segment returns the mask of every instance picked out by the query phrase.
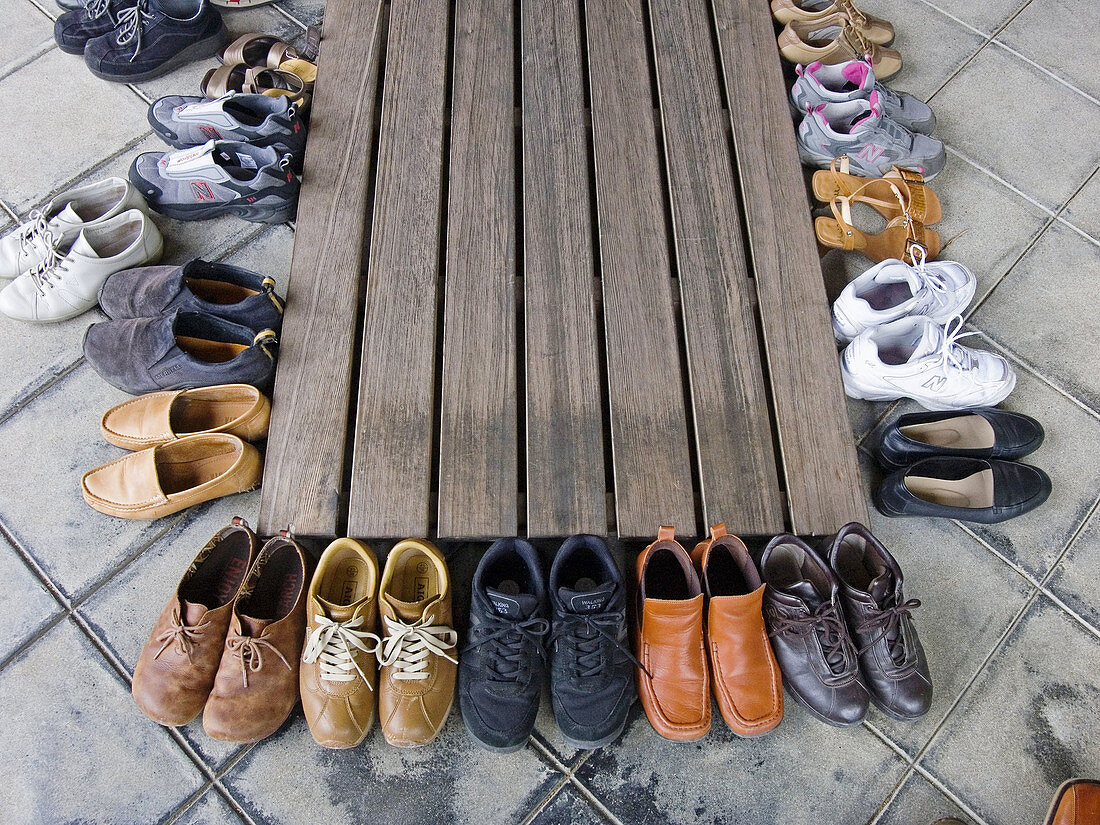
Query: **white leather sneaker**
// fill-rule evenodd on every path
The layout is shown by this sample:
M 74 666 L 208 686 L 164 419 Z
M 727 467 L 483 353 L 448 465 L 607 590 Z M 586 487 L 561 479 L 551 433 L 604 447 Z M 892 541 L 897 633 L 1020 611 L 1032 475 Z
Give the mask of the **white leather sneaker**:
M 956 316 L 942 327 L 926 316 L 913 316 L 863 330 L 841 354 L 841 371 L 845 391 L 848 397 L 879 401 L 909 397 L 933 412 L 994 406 L 1004 400 L 1015 387 L 1016 375 L 1006 359 L 987 351 L 968 348 L 957 343 L 958 339 L 975 333 L 960 333 L 963 323 L 962 316 Z
M 110 275 L 122 270 L 157 262 L 163 249 L 163 240 L 155 225 L 144 213 L 136 209 L 130 209 L 109 219 L 81 229 L 68 248 L 50 248 L 45 258 L 33 268 L 22 274 L 0 291 L 0 311 L 13 319 L 34 322 L 56 322 L 74 317 L 97 305 L 99 290 Z
M 923 315 L 929 317 L 938 324 L 943 324 L 966 309 L 975 294 L 976 280 L 968 268 L 956 262 L 946 261 L 928 262 L 914 250 L 916 265 L 912 266 L 897 259 L 887 259 L 865 271 L 846 286 L 833 304 L 833 330 L 838 344 L 847 344 L 865 329 L 910 316 Z
M 47 257 L 51 248 L 68 248 L 82 229 L 97 225 L 128 209 L 135 208 L 146 212 L 146 206 L 142 197 L 126 179 L 112 177 L 66 190 L 54 198 L 40 210 L 34 210 L 26 221 L 0 240 L 0 279 L 12 279 L 33 268 Z

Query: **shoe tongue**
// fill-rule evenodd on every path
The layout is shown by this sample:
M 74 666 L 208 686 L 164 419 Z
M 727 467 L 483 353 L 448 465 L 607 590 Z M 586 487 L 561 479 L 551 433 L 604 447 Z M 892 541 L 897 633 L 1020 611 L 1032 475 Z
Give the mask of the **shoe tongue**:
M 84 257 L 96 259 L 100 257 L 93 247 L 89 244 L 82 230 L 73 243 L 70 252 L 79 254 Z
M 318 596 L 314 599 L 327 618 L 336 622 L 344 622 L 353 618 L 356 610 L 370 597 L 366 597 L 349 605 L 340 605 L 329 602 Z
M 509 593 L 490 587 L 485 587 L 485 594 L 496 613 L 504 617 L 523 620 L 529 618 L 534 612 L 537 607 L 538 601 L 534 595 L 522 593 Z
M 217 168 L 213 160 L 214 141 L 210 140 L 206 144 L 166 153 L 157 163 L 168 176 L 178 176 L 202 172 L 208 173 L 212 170 Z
M 66 224 L 79 224 L 83 223 L 82 219 L 73 208 L 71 204 L 66 204 L 64 208 L 50 219 L 51 224 L 55 222 Z
M 437 596 L 430 597 L 424 600 L 416 602 L 407 602 L 400 600 L 390 594 L 386 593 L 382 595 L 388 605 L 389 604 L 400 619 L 406 622 L 413 622 L 418 621 L 424 616 L 425 610 L 431 603 L 437 600 Z
M 787 593 L 803 600 L 810 609 L 814 609 L 822 603 L 822 599 L 810 581 L 804 579 L 784 587 L 783 590 Z
M 587 588 L 580 586 L 577 590 L 561 586 L 558 591 L 559 598 L 571 612 L 578 614 L 590 614 L 604 610 L 614 594 L 616 587 L 615 582 L 607 582 L 597 587 L 593 581 L 593 586 Z M 586 580 L 581 580 L 578 585 L 583 585 Z
M 867 592 L 878 606 L 882 606 L 885 598 L 894 592 L 893 578 L 889 570 L 885 570 L 872 580 L 867 588 Z
M 180 601 L 182 617 L 185 625 L 190 627 L 196 625 L 208 611 L 207 606 L 200 603 L 195 603 L 184 600 Z
M 259 635 L 273 621 L 255 618 L 242 614 L 238 614 L 240 621 L 243 635 L 255 637 Z
M 919 336 L 911 341 L 912 352 L 908 360 L 913 361 L 936 352 L 940 347 L 943 335 L 942 330 L 934 323 L 930 322 L 924 324 L 920 327 Z

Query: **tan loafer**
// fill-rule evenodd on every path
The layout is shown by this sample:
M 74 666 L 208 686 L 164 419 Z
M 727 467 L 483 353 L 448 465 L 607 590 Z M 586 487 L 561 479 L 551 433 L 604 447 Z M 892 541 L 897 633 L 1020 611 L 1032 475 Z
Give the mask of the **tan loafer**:
M 860 30 L 869 42 L 889 46 L 895 38 L 895 30 L 891 23 L 862 11 L 849 0 L 772 0 L 771 7 L 774 18 L 783 25 L 792 22 L 819 24 L 834 14 L 843 14 L 852 26 Z
M 234 602 L 224 649 L 212 689 L 203 713 L 203 728 L 210 737 L 224 741 L 243 743 L 258 741 L 276 732 L 283 724 L 299 699 L 299 665 L 305 629 L 306 558 L 303 549 L 285 531 L 265 543 Z
M 902 67 L 901 54 L 896 50 L 873 43 L 841 14 L 834 14 L 816 23 L 805 23 L 794 21 L 786 24 L 777 40 L 781 55 L 790 62 L 808 64 L 817 61 L 829 65 L 856 59 L 867 59 L 872 64 L 877 80 L 884 80 L 896 74 Z
M 200 713 L 212 688 L 222 655 L 233 603 L 259 549 L 259 541 L 243 519 L 234 518 L 232 523 L 215 534 L 196 556 L 160 615 L 139 657 L 133 676 L 132 693 L 137 705 L 146 716 L 163 726 L 186 725 Z
M 370 547 L 349 538 L 338 538 L 329 545 L 320 558 L 308 591 L 306 637 L 300 670 L 300 689 L 304 713 L 313 739 L 323 747 L 337 749 L 355 747 L 363 741 L 374 722 L 377 679 L 376 651 L 380 642 L 376 632 L 378 620 L 377 594 L 378 568 L 376 557 Z
M 270 402 L 257 388 L 246 384 L 227 384 L 185 390 L 157 392 L 142 395 L 117 405 L 106 412 L 101 420 L 101 432 L 106 441 L 124 449 L 137 451 L 192 435 L 220 432 L 232 434 L 246 441 L 266 439 L 270 416 Z
M 384 631 L 379 661 L 381 666 L 378 701 L 380 726 L 388 743 L 399 747 L 417 747 L 429 744 L 443 727 L 453 702 L 457 670 L 457 634 L 453 628 L 451 585 L 446 562 L 438 549 L 428 541 L 409 539 L 397 543 L 388 555 L 379 590 L 379 607 Z
M 82 478 L 82 496 L 92 508 L 111 516 L 132 519 L 156 519 L 212 499 L 249 490 L 261 483 L 262 459 L 256 448 L 232 435 L 218 433 L 191 436 L 132 453 L 88 472 Z

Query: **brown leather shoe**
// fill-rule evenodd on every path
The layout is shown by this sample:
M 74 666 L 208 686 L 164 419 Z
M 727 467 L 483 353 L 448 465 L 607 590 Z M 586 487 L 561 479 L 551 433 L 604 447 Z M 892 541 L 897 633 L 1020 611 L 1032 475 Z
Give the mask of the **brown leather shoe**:
M 859 9 L 849 0 L 835 0 L 825 3 L 815 3 L 813 10 L 804 8 L 801 0 L 772 0 L 771 7 L 774 18 L 782 25 L 794 21 L 810 24 L 818 24 L 836 14 L 843 15 L 853 27 L 859 29 L 870 42 L 881 45 L 889 45 L 893 42 L 895 35 L 894 27 L 887 21 L 869 14 Z
M 146 716 L 162 725 L 175 726 L 187 724 L 201 711 L 213 686 L 224 646 L 233 602 L 256 554 L 260 543 L 243 519 L 234 518 L 231 524 L 214 535 L 193 560 L 159 617 L 139 657 L 133 676 L 132 693 L 138 706 Z
M 214 684 L 203 714 L 203 726 L 208 735 L 219 740 L 243 743 L 259 741 L 277 731 L 289 715 L 299 697 L 299 666 L 305 627 L 306 558 L 301 547 L 285 531 L 264 544 L 234 603 L 224 650 Z
M 805 23 L 794 21 L 787 23 L 777 39 L 781 55 L 789 62 L 807 64 L 817 61 L 830 65 L 857 59 L 865 59 L 872 63 L 877 80 L 887 80 L 902 69 L 902 58 L 899 52 L 891 48 L 871 42 L 862 31 L 851 24 L 845 16 L 837 14 L 816 23 Z
M 308 591 L 305 644 L 300 669 L 300 689 L 304 713 L 311 733 L 317 743 L 328 748 L 339 749 L 355 747 L 363 741 L 374 722 L 377 663 L 375 653 L 381 640 L 375 633 L 378 621 L 377 599 L 378 569 L 376 557 L 370 547 L 348 538 L 340 538 L 330 543 L 319 560 Z
M 770 645 L 762 613 L 764 586 L 754 563 L 741 540 L 727 533 L 724 522 L 711 527 L 711 538 L 698 543 L 692 553 L 692 560 L 699 574 L 708 603 L 707 611 L 706 640 L 714 695 L 723 719 L 735 734 L 742 737 L 758 736 L 776 727 L 782 719 L 784 706 L 780 669 Z
M 429 744 L 442 728 L 453 702 L 457 669 L 457 634 L 453 628 L 451 587 L 446 563 L 440 551 L 428 541 L 407 538 L 395 545 L 388 555 L 379 590 L 379 607 L 384 629 L 381 652 L 378 700 L 380 725 L 387 742 L 398 747 L 415 747 Z
M 644 669 L 636 668 L 638 692 L 647 717 L 658 734 L 672 740 L 689 741 L 700 738 L 708 732 L 711 724 L 710 684 L 703 630 L 703 595 L 700 583 L 686 550 L 674 539 L 674 527 L 662 526 L 655 541 L 639 554 L 636 566 L 638 589 L 634 631 L 636 652 Z
M 262 472 L 262 459 L 255 447 L 229 434 L 208 434 L 192 436 L 129 454 L 88 472 L 82 477 L 82 495 L 92 508 L 111 516 L 130 519 L 154 519 L 178 512 L 199 503 L 251 489 L 260 483 Z
M 1089 779 L 1074 779 L 1066 782 L 1061 786 L 1055 796 L 1049 813 L 1044 825 L 1096 825 L 1100 820 L 1100 781 Z
M 106 441 L 124 449 L 136 451 L 191 435 L 218 432 L 230 433 L 248 442 L 266 438 L 270 416 L 270 402 L 257 388 L 244 384 L 228 384 L 175 391 L 156 392 L 136 397 L 113 407 L 104 414 L 101 423 L 101 432 Z

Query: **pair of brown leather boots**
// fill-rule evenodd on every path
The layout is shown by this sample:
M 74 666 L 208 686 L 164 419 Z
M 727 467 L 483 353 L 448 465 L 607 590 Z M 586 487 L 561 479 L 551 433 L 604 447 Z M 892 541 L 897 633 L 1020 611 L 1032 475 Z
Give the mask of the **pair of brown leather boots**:
M 697 544 L 691 555 L 676 540 L 673 526 L 661 526 L 657 539 L 637 557 L 637 605 L 634 627 L 636 652 L 642 668 L 636 669 L 639 696 L 647 716 L 657 733 L 671 740 L 690 741 L 703 737 L 710 729 L 712 691 L 724 721 L 735 734 L 744 737 L 760 736 L 778 725 L 784 713 L 781 674 L 768 639 L 762 613 L 763 584 L 755 565 L 741 540 L 727 533 L 724 523 L 712 526 L 710 538 Z

